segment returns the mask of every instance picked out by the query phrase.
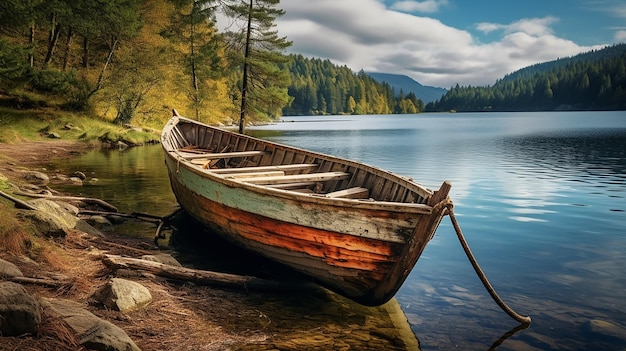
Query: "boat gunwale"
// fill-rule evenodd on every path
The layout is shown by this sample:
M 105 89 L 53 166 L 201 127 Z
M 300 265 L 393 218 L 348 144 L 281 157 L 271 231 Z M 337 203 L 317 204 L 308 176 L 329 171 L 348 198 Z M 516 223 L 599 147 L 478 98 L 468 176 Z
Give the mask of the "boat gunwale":
M 360 209 L 378 210 L 396 212 L 409 212 L 419 214 L 431 214 L 433 207 L 429 205 L 419 203 L 397 202 L 363 199 L 356 199 L 333 197 L 326 197 L 322 194 L 309 194 L 240 181 L 235 178 L 227 178 L 226 174 L 215 173 L 201 167 L 178 154 L 178 149 L 173 149 L 170 144 L 166 142 L 166 138 L 180 122 L 200 125 L 220 132 L 237 134 L 237 136 L 250 139 L 261 144 L 305 154 L 335 162 L 351 167 L 362 169 L 402 185 L 414 191 L 427 200 L 433 195 L 433 191 L 424 187 L 408 178 L 372 165 L 343 158 L 260 139 L 246 135 L 242 135 L 179 116 L 173 116 L 162 130 L 161 141 L 167 155 L 175 161 L 178 167 L 183 166 L 190 171 L 204 177 L 231 187 L 243 188 L 258 193 L 311 203 L 315 203 Z

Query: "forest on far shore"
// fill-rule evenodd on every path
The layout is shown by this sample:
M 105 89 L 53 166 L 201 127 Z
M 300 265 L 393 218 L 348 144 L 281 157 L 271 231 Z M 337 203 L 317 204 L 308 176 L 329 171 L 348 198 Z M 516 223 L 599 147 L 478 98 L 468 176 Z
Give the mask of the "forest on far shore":
M 0 5 L 0 105 L 18 109 L 33 108 L 51 108 L 82 113 L 120 124 L 131 123 L 161 126 L 174 108 L 184 115 L 211 124 L 236 124 L 245 110 L 247 123 L 260 123 L 275 120 L 284 115 L 369 114 L 412 114 L 428 111 L 533 111 L 543 110 L 626 109 L 626 45 L 622 44 L 576 56 L 536 65 L 508 75 L 491 86 L 477 87 L 455 85 L 440 100 L 426 104 L 412 91 L 395 91 L 388 83 L 377 81 L 363 71 L 356 72 L 345 66 L 339 66 L 328 60 L 285 54 L 292 42 L 276 33 L 274 20 L 283 15 L 279 0 L 129 0 L 35 1 L 5 0 Z M 220 31 L 216 21 L 217 13 L 229 17 L 233 24 L 226 31 Z M 253 23 L 250 38 L 246 41 L 246 23 Z
M 620 44 L 566 58 L 534 65 L 512 73 L 490 86 L 454 86 L 441 99 L 426 105 L 426 111 L 438 112 L 449 111 L 543 111 L 566 110 L 626 110 L 626 44 Z

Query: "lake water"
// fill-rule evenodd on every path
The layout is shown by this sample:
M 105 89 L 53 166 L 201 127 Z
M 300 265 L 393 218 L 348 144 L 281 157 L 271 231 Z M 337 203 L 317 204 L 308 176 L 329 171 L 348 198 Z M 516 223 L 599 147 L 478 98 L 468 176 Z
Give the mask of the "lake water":
M 281 123 L 248 129 L 250 134 L 270 140 L 365 162 L 409 177 L 430 188 L 437 188 L 445 180 L 450 180 L 457 219 L 478 261 L 498 293 L 518 313 L 532 316 L 532 326 L 515 332 L 517 323 L 500 310 L 481 285 L 465 255 L 446 217 L 404 285 L 396 296 L 424 350 L 622 350 L 626 349 L 626 175 L 626 112 L 560 112 L 555 113 L 498 113 L 307 117 L 285 117 Z M 100 178 L 99 182 L 72 191 L 105 199 L 126 212 L 141 211 L 164 215 L 172 211 L 177 203 L 170 192 L 160 147 L 135 148 L 127 152 L 92 153 L 81 158 L 55 163 L 55 167 L 93 172 Z

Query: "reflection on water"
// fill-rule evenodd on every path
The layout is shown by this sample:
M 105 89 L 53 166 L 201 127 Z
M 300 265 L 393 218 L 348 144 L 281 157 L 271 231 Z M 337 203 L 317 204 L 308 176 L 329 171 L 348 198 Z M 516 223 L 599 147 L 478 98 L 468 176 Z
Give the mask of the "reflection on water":
M 102 199 L 114 205 L 123 213 L 141 212 L 160 216 L 164 216 L 174 211 L 177 207 L 177 202 L 171 190 L 164 162 L 163 151 L 159 145 L 153 145 L 142 147 L 136 147 L 124 150 L 95 150 L 76 158 L 56 160 L 46 166 L 51 170 L 68 175 L 75 171 L 81 171 L 87 176 L 87 180 L 82 186 L 72 185 L 55 185 L 56 190 L 67 192 L 83 196 Z M 136 236 L 153 237 L 155 230 L 155 226 L 144 223 L 128 222 L 120 226 L 116 226 L 114 230 Z
M 497 350 L 623 350 L 626 343 L 626 307 L 622 300 L 626 285 L 626 200 L 626 117 L 623 112 L 562 112 L 558 113 L 508 113 L 399 116 L 287 117 L 283 123 L 251 129 L 251 133 L 270 140 L 358 160 L 410 177 L 431 188 L 437 188 L 445 178 L 453 183 L 451 194 L 459 222 L 476 257 L 497 291 L 512 308 L 533 318 L 533 325 L 501 342 Z M 423 350 L 487 350 L 517 325 L 490 300 L 467 260 L 448 220 L 444 219 L 436 234 L 396 297 L 419 339 Z M 122 153 L 110 152 L 101 161 L 96 154 L 53 166 L 71 171 L 95 172 L 101 181 L 78 189 L 81 193 L 106 199 L 127 211 L 141 211 L 159 214 L 168 214 L 175 206 L 159 147 L 146 147 Z M 343 313 L 363 313 L 358 309 L 340 303 Z M 315 312 L 299 306 L 298 313 Z M 603 323 L 610 323 L 610 328 L 596 328 Z M 280 320 L 281 310 L 272 317 Z
M 451 194 L 461 226 L 478 260 L 499 293 L 518 312 L 533 316 L 533 324 L 529 330 L 522 331 L 501 344 L 498 349 L 582 350 L 621 350 L 626 343 L 626 308 L 620 299 L 626 288 L 624 272 L 626 268 L 626 200 L 626 117 L 623 112 L 579 112 L 569 113 L 419 115 L 411 117 L 373 116 L 349 123 L 328 123 L 317 128 L 310 123 L 282 123 L 260 129 L 273 131 L 264 138 L 353 158 L 411 177 L 431 188 L 437 188 L 442 180 L 449 179 L 453 185 Z M 449 223 L 445 220 L 397 296 L 425 350 L 452 349 L 487 349 L 512 323 L 488 297 L 469 265 Z M 614 331 L 590 328 L 596 320 L 611 323 Z

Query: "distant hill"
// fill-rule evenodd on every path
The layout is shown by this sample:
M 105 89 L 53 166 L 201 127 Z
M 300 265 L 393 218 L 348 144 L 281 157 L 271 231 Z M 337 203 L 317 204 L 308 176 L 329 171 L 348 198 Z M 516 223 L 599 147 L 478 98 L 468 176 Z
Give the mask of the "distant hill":
M 590 51 L 573 56 L 540 63 L 529 66 L 508 74 L 501 79 L 504 81 L 511 81 L 516 79 L 532 77 L 534 75 L 548 72 L 579 62 L 590 62 L 613 58 L 622 56 L 626 50 L 626 44 L 615 44 L 617 45 L 608 46 L 602 49 Z
M 476 111 L 544 111 L 567 110 L 626 110 L 626 44 L 618 44 L 599 50 L 595 50 L 575 56 L 538 64 L 514 72 L 497 81 L 494 85 L 477 87 L 457 85 L 449 90 L 441 99 L 433 103 L 428 103 L 425 110 L 429 112 L 437 112 L 454 110 L 459 112 Z
M 404 95 L 412 92 L 425 103 L 433 102 L 441 98 L 447 91 L 446 89 L 437 87 L 425 86 L 405 75 L 373 72 L 365 72 L 377 81 L 381 82 L 385 82 L 391 86 L 396 94 L 399 94 L 401 90 Z
M 424 102 L 413 93 L 407 91 L 402 97 L 395 93 L 390 84 L 378 81 L 363 71 L 355 72 L 346 66 L 339 66 L 327 59 L 307 58 L 300 54 L 293 54 L 288 56 L 289 60 L 278 67 L 288 73 L 290 78 L 288 93 L 292 99 L 291 104 L 283 108 L 282 115 L 331 115 L 350 114 L 354 115 L 377 114 L 415 114 L 424 110 Z

